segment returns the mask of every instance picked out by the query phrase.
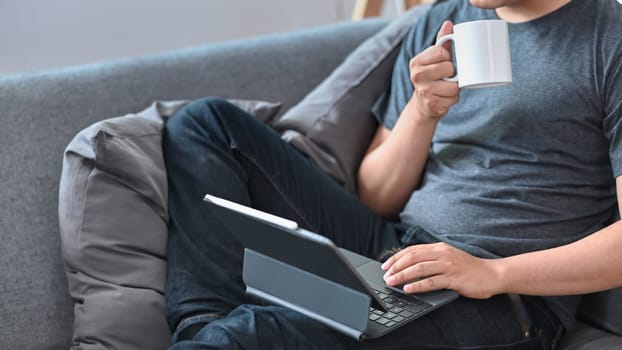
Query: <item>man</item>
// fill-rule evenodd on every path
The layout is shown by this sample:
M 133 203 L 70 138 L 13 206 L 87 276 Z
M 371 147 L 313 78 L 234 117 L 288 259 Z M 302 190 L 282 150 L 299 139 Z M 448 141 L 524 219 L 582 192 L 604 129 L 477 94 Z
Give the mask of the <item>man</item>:
M 373 109 L 381 124 L 358 171 L 359 199 L 341 189 L 307 159 L 281 140 L 279 135 L 221 99 L 205 99 L 193 102 L 170 119 L 163 146 L 169 175 L 171 216 L 166 295 L 168 320 L 174 332 L 174 349 L 292 349 L 296 348 L 443 349 L 549 349 L 572 323 L 579 298 L 571 295 L 622 285 L 622 274 L 619 270 L 622 226 L 612 223 L 617 214 L 616 181 L 622 193 L 622 135 L 618 132 L 622 114 L 622 50 L 616 36 L 622 31 L 622 6 L 614 0 L 451 0 L 437 2 L 408 34 L 396 62 L 391 87 Z M 386 283 L 394 285 L 422 277 L 404 287 L 408 293 L 450 287 L 465 296 L 384 337 L 358 343 L 284 307 L 266 306 L 245 295 L 241 279 L 242 247 L 199 202 L 206 192 L 295 220 L 308 229 L 326 235 L 338 245 L 374 258 L 395 247 L 403 248 L 384 263 Z M 454 74 L 449 47 L 433 47 L 436 37 L 452 32 L 452 23 L 499 17 L 509 22 L 514 78 L 512 85 L 489 89 L 459 90 L 456 83 L 441 80 Z M 504 293 L 524 294 L 521 301 Z

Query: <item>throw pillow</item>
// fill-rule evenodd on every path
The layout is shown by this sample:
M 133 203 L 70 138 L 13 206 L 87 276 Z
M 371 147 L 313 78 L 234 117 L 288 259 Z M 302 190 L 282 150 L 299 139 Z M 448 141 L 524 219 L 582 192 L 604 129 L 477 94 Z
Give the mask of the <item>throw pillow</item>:
M 167 180 L 161 147 L 162 131 L 165 120 L 187 102 L 157 102 L 143 112 L 104 120 L 81 131 L 68 145 L 65 152 L 59 192 L 59 218 L 63 256 L 70 294 L 74 302 L 74 326 L 73 343 L 75 348 L 154 349 L 167 349 L 170 343 L 170 334 L 165 316 L 163 295 L 166 271 L 166 255 L 168 212 Z M 268 123 L 278 112 L 280 104 L 255 101 L 233 100 L 232 102 Z
M 274 125 L 276 129 L 282 132 L 282 137 L 309 156 L 324 170 L 350 191 L 356 192 L 356 172 L 366 149 L 377 127 L 377 123 L 371 112 L 371 108 L 379 96 L 389 87 L 393 64 L 403 38 L 410 28 L 427 9 L 429 4 L 415 7 L 389 24 L 381 31 L 364 42 L 345 59 L 343 63 L 334 70 L 332 74 L 313 90 L 300 102 L 285 113 Z

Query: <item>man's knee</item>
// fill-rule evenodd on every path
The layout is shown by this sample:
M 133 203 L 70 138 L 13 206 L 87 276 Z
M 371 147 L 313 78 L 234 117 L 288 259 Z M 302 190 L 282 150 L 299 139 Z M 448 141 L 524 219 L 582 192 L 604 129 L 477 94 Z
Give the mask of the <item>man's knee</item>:
M 167 123 L 165 139 L 182 142 L 189 139 L 196 139 L 191 136 L 198 136 L 199 140 L 211 139 L 216 140 L 223 145 L 228 145 L 230 141 L 240 138 L 243 139 L 250 134 L 254 134 L 261 123 L 248 113 L 237 106 L 224 99 L 215 97 L 205 97 L 191 102 L 176 112 Z
M 189 131 L 200 132 L 208 132 L 216 126 L 219 126 L 224 118 L 238 113 L 234 105 L 221 98 L 213 97 L 205 97 L 191 102 L 176 111 L 167 123 L 166 127 L 168 137 L 174 138 L 179 135 L 185 137 Z

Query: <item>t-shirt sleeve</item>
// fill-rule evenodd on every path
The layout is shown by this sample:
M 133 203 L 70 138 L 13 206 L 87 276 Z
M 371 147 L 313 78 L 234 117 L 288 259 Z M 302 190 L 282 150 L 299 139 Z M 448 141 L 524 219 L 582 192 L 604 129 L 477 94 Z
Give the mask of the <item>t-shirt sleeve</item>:
M 396 122 L 402 110 L 410 99 L 414 90 L 412 83 L 410 80 L 409 63 L 410 59 L 414 56 L 412 52 L 414 46 L 412 42 L 416 31 L 419 26 L 414 24 L 405 37 L 402 44 L 400 51 L 397 55 L 393 69 L 390 88 L 378 99 L 372 109 L 372 112 L 380 124 L 388 129 L 392 129 Z
M 609 154 L 613 170 L 613 175 L 617 177 L 622 175 L 622 58 L 622 47 L 617 43 L 618 49 L 605 70 L 603 77 L 605 81 L 603 91 L 604 109 L 605 117 L 603 125 L 605 134 L 610 143 Z
M 409 64 L 411 59 L 426 48 L 434 44 L 437 33 L 444 20 L 449 19 L 450 15 L 448 8 L 453 5 L 439 1 L 411 27 L 404 39 L 399 53 L 398 54 L 393 69 L 390 88 L 377 100 L 372 109 L 373 114 L 379 123 L 388 129 L 392 129 L 397 121 L 401 112 L 409 101 L 414 91 L 414 88 L 410 79 L 410 73 Z

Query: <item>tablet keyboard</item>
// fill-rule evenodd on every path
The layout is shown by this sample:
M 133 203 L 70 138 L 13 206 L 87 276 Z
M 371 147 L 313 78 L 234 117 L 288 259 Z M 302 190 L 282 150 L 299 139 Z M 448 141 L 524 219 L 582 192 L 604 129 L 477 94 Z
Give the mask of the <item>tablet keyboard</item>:
M 389 308 L 386 312 L 382 310 L 370 307 L 369 318 L 372 321 L 385 327 L 392 327 L 397 326 L 406 321 L 432 308 L 432 305 L 418 299 L 411 297 L 406 300 L 404 298 L 400 298 L 399 294 L 392 291 L 384 292 L 375 290 L 376 294 L 380 297 Z

